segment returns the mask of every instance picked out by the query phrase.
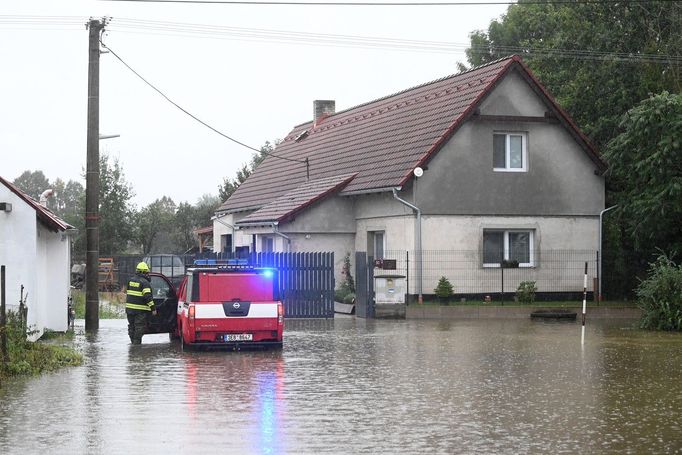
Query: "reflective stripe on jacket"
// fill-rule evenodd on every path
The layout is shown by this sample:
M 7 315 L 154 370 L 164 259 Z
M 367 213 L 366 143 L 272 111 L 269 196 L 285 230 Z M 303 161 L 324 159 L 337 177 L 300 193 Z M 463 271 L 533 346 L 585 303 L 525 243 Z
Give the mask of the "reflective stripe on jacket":
M 145 311 L 155 311 L 154 302 L 152 297 L 152 293 L 150 281 L 145 276 L 140 274 L 137 274 L 128 281 L 126 295 L 127 295 L 126 304 L 126 308 L 129 309 Z

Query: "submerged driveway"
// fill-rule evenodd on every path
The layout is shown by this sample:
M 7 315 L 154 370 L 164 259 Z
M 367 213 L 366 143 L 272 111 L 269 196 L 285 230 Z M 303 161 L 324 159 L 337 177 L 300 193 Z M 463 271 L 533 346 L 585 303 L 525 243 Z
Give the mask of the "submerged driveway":
M 0 453 L 168 454 L 173 453 L 306 454 L 323 453 L 674 453 L 682 449 L 682 334 L 640 332 L 631 328 L 634 321 L 588 323 L 583 345 L 579 323 L 550 323 L 527 320 L 405 321 L 370 321 L 346 317 L 333 320 L 286 320 L 284 350 L 260 352 L 184 352 L 164 335 L 145 336 L 142 346 L 129 346 L 125 320 L 103 320 L 96 336 L 85 336 L 81 320 L 77 322 L 74 344 L 85 354 L 85 365 L 13 383 L 0 390 Z

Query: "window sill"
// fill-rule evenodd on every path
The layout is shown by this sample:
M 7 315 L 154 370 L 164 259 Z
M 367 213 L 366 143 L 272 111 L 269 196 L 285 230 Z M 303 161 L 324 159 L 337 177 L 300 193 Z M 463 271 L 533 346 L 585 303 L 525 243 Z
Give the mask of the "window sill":
M 519 173 L 523 173 L 527 172 L 527 169 L 524 168 L 520 169 L 508 168 L 510 169 L 504 168 L 493 168 L 493 171 L 496 172 L 504 172 Z

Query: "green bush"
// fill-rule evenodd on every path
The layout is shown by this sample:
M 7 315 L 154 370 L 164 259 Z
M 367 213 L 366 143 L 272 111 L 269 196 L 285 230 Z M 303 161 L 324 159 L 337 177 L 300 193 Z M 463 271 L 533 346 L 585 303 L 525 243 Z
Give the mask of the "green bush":
M 638 305 L 642 312 L 640 323 L 641 328 L 656 330 L 682 330 L 682 265 L 677 264 L 665 254 L 661 254 L 654 262 L 650 264 L 648 277 L 640 283 L 636 291 L 638 299 Z
M 518 301 L 522 303 L 533 303 L 535 300 L 535 295 L 537 291 L 536 281 L 522 281 L 519 285 L 516 291 L 516 296 Z
M 345 302 L 348 295 L 352 294 L 354 299 L 355 288 L 355 284 L 351 272 L 350 253 L 347 253 L 344 258 L 342 270 L 343 279 L 338 289 L 335 290 L 335 301 L 341 302 Z
M 346 295 L 343 300 L 343 303 L 348 304 L 354 304 L 355 302 L 355 295 L 354 293 L 350 293 Z
M 446 301 L 450 299 L 453 295 L 453 286 L 448 279 L 443 275 L 439 280 L 437 286 L 434 290 L 435 295 L 441 299 L 441 301 Z
M 80 365 L 83 360 L 82 355 L 69 347 L 56 345 L 52 343 L 32 342 L 26 340 L 26 332 L 23 327 L 23 322 L 17 313 L 8 310 L 6 330 L 7 335 L 9 360 L 4 369 L 0 366 L 0 378 L 17 375 L 33 375 L 48 371 L 53 371 L 61 367 L 69 365 Z M 54 335 L 47 336 L 53 339 Z
M 339 302 L 343 302 L 347 294 L 348 295 L 350 293 L 343 289 L 337 289 L 334 291 L 335 301 Z

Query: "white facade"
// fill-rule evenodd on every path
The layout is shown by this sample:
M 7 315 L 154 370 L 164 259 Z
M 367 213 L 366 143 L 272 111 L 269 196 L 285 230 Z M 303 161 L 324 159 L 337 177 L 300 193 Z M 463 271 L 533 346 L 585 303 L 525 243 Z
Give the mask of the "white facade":
M 6 267 L 6 308 L 17 311 L 19 305 L 22 284 L 28 310 L 28 328 L 34 332 L 31 337 L 34 340 L 40 337 L 45 330 L 62 331 L 68 330 L 68 317 L 67 313 L 70 284 L 70 260 L 71 238 L 66 231 L 59 230 L 55 232 L 49 229 L 37 218 L 36 209 L 29 204 L 4 185 L 0 183 L 0 201 L 12 204 L 11 212 L 0 211 L 0 264 Z

